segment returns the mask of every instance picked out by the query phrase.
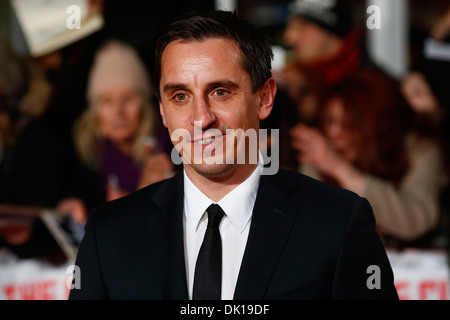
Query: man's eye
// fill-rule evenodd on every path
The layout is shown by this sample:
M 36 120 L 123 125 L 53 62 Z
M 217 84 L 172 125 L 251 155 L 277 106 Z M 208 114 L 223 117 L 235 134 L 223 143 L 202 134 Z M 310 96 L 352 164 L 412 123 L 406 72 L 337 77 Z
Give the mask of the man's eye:
M 174 99 L 178 101 L 182 101 L 186 100 L 187 97 L 186 94 L 176 94 L 174 97 Z
M 229 92 L 223 89 L 218 89 L 214 91 L 214 94 L 218 96 L 224 96 Z

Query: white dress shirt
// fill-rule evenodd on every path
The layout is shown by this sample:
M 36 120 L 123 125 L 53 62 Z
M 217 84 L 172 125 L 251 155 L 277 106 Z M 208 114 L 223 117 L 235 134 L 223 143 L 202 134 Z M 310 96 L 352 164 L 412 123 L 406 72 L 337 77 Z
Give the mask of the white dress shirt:
M 254 172 L 243 182 L 217 202 L 223 210 L 225 214 L 219 226 L 222 242 L 222 300 L 232 300 L 249 232 L 251 218 L 263 165 L 260 160 Z M 184 245 L 189 299 L 192 299 L 192 295 L 195 269 L 197 257 L 206 231 L 208 217 L 205 211 L 214 201 L 209 198 L 195 186 L 184 172 Z M 259 159 L 262 159 L 261 154 Z

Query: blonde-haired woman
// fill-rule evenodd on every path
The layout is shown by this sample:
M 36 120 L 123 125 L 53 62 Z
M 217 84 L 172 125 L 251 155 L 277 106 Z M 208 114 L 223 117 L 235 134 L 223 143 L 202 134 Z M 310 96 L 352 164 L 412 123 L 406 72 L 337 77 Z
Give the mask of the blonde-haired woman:
M 89 78 L 87 93 L 88 107 L 76 122 L 74 128 L 74 144 L 83 168 L 76 175 L 72 194 L 76 196 L 61 201 L 58 207 L 59 211 L 71 213 L 78 222 L 84 222 L 87 215 L 87 208 L 97 205 L 101 201 L 109 201 L 128 194 L 140 188 L 168 177 L 172 174 L 173 165 L 166 153 L 156 154 L 154 144 L 150 137 L 154 132 L 154 109 L 151 103 L 151 88 L 146 70 L 135 50 L 128 45 L 114 40 L 103 45 L 97 53 Z

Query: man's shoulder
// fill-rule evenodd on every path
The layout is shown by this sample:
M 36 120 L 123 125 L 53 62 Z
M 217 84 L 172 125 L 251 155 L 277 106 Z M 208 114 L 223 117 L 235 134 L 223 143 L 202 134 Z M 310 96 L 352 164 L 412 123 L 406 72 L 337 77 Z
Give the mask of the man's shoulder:
M 151 214 L 154 211 L 160 206 L 162 201 L 170 201 L 172 196 L 176 195 L 177 187 L 181 179 L 180 174 L 178 174 L 173 177 L 165 180 L 160 181 L 138 190 L 128 195 L 118 199 L 107 202 L 93 209 L 89 216 L 95 216 L 95 219 L 114 221 L 116 223 L 120 220 L 126 220 L 131 221 L 133 217 Z
M 362 198 L 355 193 L 351 191 L 328 184 L 310 177 L 303 174 L 286 170 L 281 170 L 269 180 L 276 181 L 273 185 L 289 191 L 285 192 L 286 200 L 299 203 L 303 215 L 310 216 L 311 219 L 316 219 L 326 221 L 339 223 L 346 220 L 354 207 Z
M 315 198 L 319 197 L 322 199 L 331 199 L 337 198 L 342 200 L 347 199 L 350 201 L 354 201 L 360 197 L 357 194 L 353 192 L 327 183 L 320 181 L 308 176 L 301 173 L 295 172 L 290 170 L 280 169 L 276 175 L 272 179 L 276 180 L 280 184 L 291 184 L 296 186 L 294 192 L 301 194 L 310 198 Z

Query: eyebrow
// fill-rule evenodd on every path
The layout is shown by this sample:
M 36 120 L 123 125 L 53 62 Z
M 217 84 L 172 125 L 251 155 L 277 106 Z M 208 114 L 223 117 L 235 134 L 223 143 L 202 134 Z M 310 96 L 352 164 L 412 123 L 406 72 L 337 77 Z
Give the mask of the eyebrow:
M 218 80 L 220 81 L 215 81 L 210 83 L 209 82 L 207 86 L 210 88 L 220 87 L 224 87 L 232 89 L 238 88 L 239 86 L 239 84 L 229 80 Z
M 232 89 L 238 88 L 240 86 L 237 83 L 229 80 L 217 80 L 219 81 L 214 81 L 207 84 L 208 89 L 209 88 L 224 87 Z M 164 85 L 163 90 L 165 92 L 167 92 L 177 90 L 188 90 L 188 86 L 186 84 L 180 83 L 168 83 Z
M 163 91 L 166 92 L 176 90 L 187 90 L 188 87 L 184 84 L 180 83 L 169 83 L 165 85 L 164 84 Z

